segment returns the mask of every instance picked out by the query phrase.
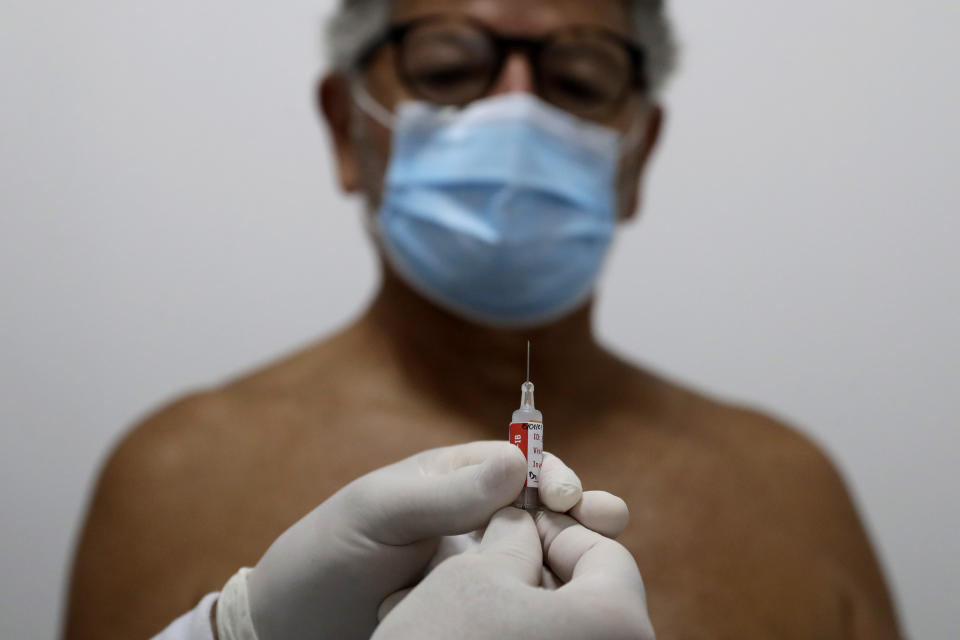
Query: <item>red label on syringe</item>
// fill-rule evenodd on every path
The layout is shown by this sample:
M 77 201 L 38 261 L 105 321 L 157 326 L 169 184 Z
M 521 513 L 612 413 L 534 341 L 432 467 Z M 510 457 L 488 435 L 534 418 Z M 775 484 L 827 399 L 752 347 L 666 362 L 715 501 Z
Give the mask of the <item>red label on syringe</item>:
M 515 422 L 510 425 L 509 438 L 510 442 L 520 448 L 527 461 L 527 476 L 525 486 L 534 488 L 539 486 L 539 479 L 543 458 L 543 422 L 530 421 L 532 422 Z

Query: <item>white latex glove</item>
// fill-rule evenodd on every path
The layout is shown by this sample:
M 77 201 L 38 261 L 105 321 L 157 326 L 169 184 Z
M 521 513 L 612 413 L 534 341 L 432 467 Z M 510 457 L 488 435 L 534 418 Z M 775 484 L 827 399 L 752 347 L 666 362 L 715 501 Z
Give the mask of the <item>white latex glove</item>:
M 626 505 L 622 499 L 605 491 L 582 491 L 581 481 L 576 474 L 555 455 L 545 451 L 541 469 L 540 500 L 543 507 L 558 513 L 567 512 L 585 526 L 608 537 L 617 538 L 629 522 L 629 513 Z M 484 530 L 477 530 L 466 534 L 442 537 L 436 552 L 425 570 L 427 574 L 446 559 L 480 545 Z M 555 585 L 554 576 L 545 568 L 542 585 L 551 588 Z M 411 589 L 405 589 L 400 594 L 392 595 L 391 600 L 400 597 Z
M 387 596 L 413 584 L 422 574 L 436 552 L 442 536 L 462 534 L 484 527 L 497 510 L 513 501 L 519 493 L 526 475 L 526 461 L 518 448 L 504 441 L 473 443 L 427 451 L 375 471 L 350 483 L 281 535 L 266 552 L 248 578 L 248 598 L 253 623 L 260 640 L 287 640 L 322 637 L 343 639 L 368 638 L 377 625 L 377 610 Z M 602 492 L 590 492 L 581 500 L 580 480 L 554 456 L 549 468 L 544 461 L 540 493 L 545 504 L 564 509 L 575 503 L 588 521 L 592 513 L 597 528 L 626 526 L 626 508 L 620 500 Z
M 381 609 L 382 620 L 371 640 L 426 640 L 446 638 L 479 639 L 522 638 L 526 640 L 620 640 L 624 639 L 653 640 L 654 633 L 647 611 L 643 582 L 632 556 L 621 544 L 585 528 L 568 516 L 544 511 L 538 513 L 536 522 L 525 512 L 508 506 L 497 512 L 491 520 L 479 546 L 442 563 L 402 600 L 390 598 Z M 563 584 L 552 591 L 539 587 L 543 562 Z

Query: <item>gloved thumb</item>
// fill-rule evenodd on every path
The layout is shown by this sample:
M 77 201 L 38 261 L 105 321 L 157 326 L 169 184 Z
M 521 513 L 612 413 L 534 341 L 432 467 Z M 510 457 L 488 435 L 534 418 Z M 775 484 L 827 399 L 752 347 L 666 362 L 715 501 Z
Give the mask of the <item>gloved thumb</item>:
M 518 448 L 506 442 L 489 441 L 472 443 L 428 451 L 385 469 L 382 477 L 372 473 L 368 480 L 380 486 L 366 488 L 371 508 L 367 509 L 366 530 L 371 537 L 384 544 L 403 545 L 434 537 L 461 534 L 483 527 L 497 510 L 511 503 L 521 491 L 526 475 L 526 460 Z

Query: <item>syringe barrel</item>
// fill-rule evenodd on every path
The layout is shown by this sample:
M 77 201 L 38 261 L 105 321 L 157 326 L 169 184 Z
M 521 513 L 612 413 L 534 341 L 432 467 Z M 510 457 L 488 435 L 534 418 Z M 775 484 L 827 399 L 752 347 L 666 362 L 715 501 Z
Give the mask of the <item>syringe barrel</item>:
M 513 412 L 509 434 L 510 442 L 520 448 L 527 460 L 527 477 L 523 488 L 512 506 L 529 510 L 539 509 L 539 480 L 543 457 L 543 420 L 542 413 L 538 410 L 525 407 Z

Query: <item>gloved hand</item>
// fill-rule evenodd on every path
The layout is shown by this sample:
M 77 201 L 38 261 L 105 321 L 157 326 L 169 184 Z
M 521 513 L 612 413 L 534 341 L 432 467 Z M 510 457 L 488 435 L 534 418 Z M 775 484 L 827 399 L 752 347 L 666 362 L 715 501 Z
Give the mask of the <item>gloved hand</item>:
M 623 500 L 605 491 L 583 491 L 580 481 L 576 474 L 557 457 L 545 451 L 541 471 L 541 484 L 538 492 L 542 506 L 558 513 L 567 512 L 585 526 L 608 537 L 615 538 L 623 531 L 629 520 L 629 512 Z M 447 558 L 464 552 L 480 544 L 483 530 L 476 530 L 469 533 L 456 536 L 446 536 L 441 539 L 438 547 L 426 569 L 427 574 Z M 544 586 L 553 585 L 553 577 L 546 568 L 544 574 Z
M 281 535 L 268 550 L 247 578 L 247 593 L 253 624 L 260 640 L 290 640 L 309 637 L 368 638 L 377 625 L 377 610 L 387 596 L 417 581 L 437 551 L 442 536 L 460 535 L 485 526 L 494 512 L 516 499 L 526 477 L 526 461 L 518 448 L 506 442 L 479 442 L 427 451 L 375 471 L 350 483 Z M 627 514 L 624 502 L 604 492 L 582 493 L 578 477 L 555 456 L 546 456 L 541 474 L 540 500 L 549 508 L 579 515 L 587 525 L 616 536 L 626 524 Z
M 383 618 L 371 640 L 428 640 L 446 638 L 478 639 L 511 638 L 562 640 L 618 640 L 622 639 L 653 640 L 654 632 L 647 611 L 643 582 L 631 554 L 622 545 L 585 528 L 567 515 L 538 511 L 536 523 L 526 512 L 508 506 L 494 514 L 479 546 L 444 562 L 403 598 L 399 594 L 385 602 L 380 613 Z M 539 587 L 543 562 L 563 584 L 553 591 Z

